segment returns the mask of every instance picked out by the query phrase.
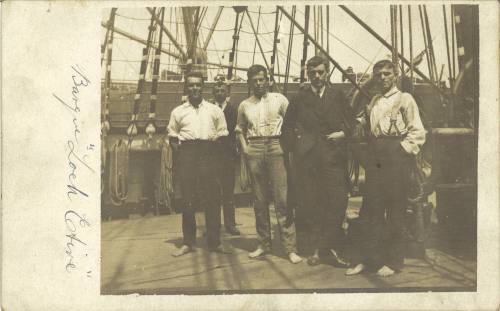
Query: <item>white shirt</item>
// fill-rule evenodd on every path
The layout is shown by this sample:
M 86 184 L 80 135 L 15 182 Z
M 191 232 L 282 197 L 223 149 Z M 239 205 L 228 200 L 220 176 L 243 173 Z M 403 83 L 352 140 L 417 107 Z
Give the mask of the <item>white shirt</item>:
M 286 111 L 289 103 L 286 97 L 279 93 L 266 93 L 261 99 L 253 96 L 243 101 L 238 108 L 238 112 L 237 125 L 235 131 L 237 133 L 243 133 L 247 138 L 252 137 L 264 137 L 277 136 L 281 134 L 281 128 Z
M 167 129 L 169 137 L 177 137 L 180 141 L 193 140 L 209 140 L 213 141 L 222 136 L 227 136 L 228 134 L 227 126 L 223 112 L 218 105 L 214 105 L 204 100 L 203 99 L 198 108 L 196 108 L 188 102 L 186 102 L 177 107 L 172 111 Z
M 421 121 L 417 104 L 411 94 L 402 92 L 395 86 L 378 99 L 371 110 L 370 115 L 371 132 L 375 137 L 386 136 L 405 136 L 401 143 L 402 146 L 406 152 L 416 154 L 420 151 L 420 147 L 424 144 L 426 132 Z M 393 108 L 400 101 L 402 101 L 396 117 L 395 125 L 391 126 L 391 113 Z
M 227 100 L 226 99 L 223 103 L 219 103 L 214 100 L 214 104 L 215 104 L 220 107 L 223 112 L 227 106 L 228 102 L 227 104 Z
M 311 86 L 312 91 L 313 89 L 313 93 L 319 95 L 319 96 L 321 99 L 323 95 L 326 88 L 325 84 L 319 91 L 319 94 L 317 88 L 315 88 L 312 84 Z

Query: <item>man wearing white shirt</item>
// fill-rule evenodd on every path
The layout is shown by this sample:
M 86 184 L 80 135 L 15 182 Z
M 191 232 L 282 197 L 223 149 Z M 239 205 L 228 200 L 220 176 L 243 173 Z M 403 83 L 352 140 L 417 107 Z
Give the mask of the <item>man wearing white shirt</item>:
M 405 244 L 404 238 L 405 222 L 405 213 L 407 205 L 408 166 L 411 165 L 411 157 L 419 153 L 421 146 L 425 143 L 426 133 L 421 121 L 417 104 L 411 94 L 402 92 L 396 87 L 397 67 L 390 60 L 383 60 L 376 63 L 373 68 L 373 76 L 381 86 L 382 95 L 376 95 L 367 107 L 365 116 L 361 121 L 367 123 L 370 133 L 368 145 L 368 160 L 365 168 L 366 176 L 366 193 L 363 199 L 363 206 L 360 212 L 360 226 L 364 230 L 361 248 L 362 257 L 359 263 L 346 271 L 347 276 L 358 274 L 366 269 L 376 272 L 378 276 L 387 277 L 403 269 Z
M 188 97 L 188 101 L 175 108 L 171 114 L 168 126 L 168 136 L 173 149 L 177 154 L 177 162 L 184 206 L 182 216 L 183 246 L 172 255 L 176 257 L 183 255 L 193 250 L 196 237 L 196 225 L 194 205 L 195 196 L 199 193 L 205 203 L 204 207 L 207 231 L 207 242 L 209 251 L 226 252 L 220 242 L 220 209 L 217 205 L 215 196 L 216 190 L 216 183 L 215 178 L 216 168 L 214 156 L 216 155 L 216 141 L 221 137 L 228 135 L 227 125 L 222 110 L 218 107 L 204 100 L 202 96 L 203 78 L 200 72 L 189 72 L 185 78 L 185 83 Z
M 280 142 L 281 128 L 288 104 L 286 97 L 279 93 L 268 93 L 269 81 L 266 68 L 260 65 L 252 65 L 247 72 L 249 88 L 253 91 L 253 95 L 241 103 L 238 109 L 236 132 L 238 136 L 242 152 L 246 157 L 252 179 L 255 199 L 254 206 L 256 221 L 256 228 L 259 240 L 258 248 L 249 254 L 249 258 L 259 258 L 271 251 L 271 235 L 269 205 L 269 186 L 271 186 L 277 221 L 280 229 L 281 240 L 291 262 L 295 264 L 303 261 L 297 254 L 295 223 L 287 221 L 289 212 L 287 205 L 287 174 L 285 166 L 283 149 Z

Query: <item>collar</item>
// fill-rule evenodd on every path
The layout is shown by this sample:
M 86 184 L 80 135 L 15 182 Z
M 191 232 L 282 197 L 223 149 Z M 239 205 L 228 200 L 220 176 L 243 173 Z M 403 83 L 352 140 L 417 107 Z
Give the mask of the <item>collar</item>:
M 202 98 L 202 100 L 199 105 L 198 107 L 200 108 L 206 104 L 207 103 L 204 98 L 203 100 Z M 188 106 L 193 108 L 196 109 L 189 101 L 189 98 L 186 102 L 186 106 L 187 104 Z
M 326 89 L 326 85 L 325 85 L 319 90 L 319 94 L 320 98 L 322 98 L 325 90 Z M 316 88 L 312 85 L 311 84 L 311 88 L 314 94 L 318 94 L 318 92 L 317 88 Z
M 254 95 L 252 95 L 252 96 L 255 101 L 256 102 L 257 102 L 267 99 L 269 96 L 269 92 L 266 92 L 260 99 Z
M 217 102 L 214 103 L 224 111 L 228 104 L 227 98 L 223 103 L 220 104 Z
M 384 98 L 388 98 L 394 95 L 399 92 L 399 89 L 394 85 L 389 91 L 384 94 L 383 95 Z

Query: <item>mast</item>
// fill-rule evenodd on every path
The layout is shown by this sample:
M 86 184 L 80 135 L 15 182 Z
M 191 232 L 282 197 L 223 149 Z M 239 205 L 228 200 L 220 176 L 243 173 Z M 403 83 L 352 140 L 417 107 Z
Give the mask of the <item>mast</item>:
M 451 5 L 451 17 L 452 21 L 451 26 L 451 42 L 452 48 L 451 46 L 452 58 L 452 71 L 453 83 L 455 83 L 456 75 L 456 58 L 455 53 L 456 49 L 455 32 L 456 32 L 455 27 L 455 12 L 454 7 L 455 6 Z
M 400 38 L 401 54 L 404 58 L 404 39 L 403 20 L 403 10 L 402 5 L 399 5 L 399 15 L 400 33 Z M 404 75 L 405 70 L 404 69 L 404 62 L 401 62 L 401 71 Z M 411 61 L 411 58 L 410 59 Z
M 290 67 L 291 55 L 293 45 L 294 31 L 294 24 L 290 22 L 290 31 L 287 56 L 285 72 L 284 91 L 285 96 L 286 95 L 288 90 L 288 83 Z M 296 6 L 292 6 L 292 17 L 295 18 L 296 12 Z
M 229 55 L 229 61 L 228 72 L 227 76 L 229 81 L 232 79 L 233 73 L 233 64 L 235 53 L 236 48 L 239 37 L 238 29 L 240 12 L 241 13 L 244 9 L 245 11 L 245 7 L 233 7 L 236 13 L 234 29 L 233 35 L 232 40 L 233 38 L 233 43 L 231 51 Z
M 306 4 L 305 9 L 305 27 L 303 31 L 304 32 L 303 49 L 302 57 L 301 61 L 300 82 L 302 84 L 305 80 L 305 67 L 307 56 L 308 40 L 309 20 L 310 10 L 310 6 Z
M 453 87 L 452 76 L 452 72 L 450 54 L 449 40 L 448 29 L 448 24 L 447 19 L 446 8 L 444 4 L 443 6 L 443 15 L 444 21 L 445 37 L 446 43 L 447 59 L 448 65 L 449 81 L 450 89 L 454 88 Z
M 413 93 L 414 89 L 414 72 L 413 51 L 413 45 L 412 36 L 413 38 L 412 31 L 412 22 L 411 5 L 408 5 L 408 19 L 409 39 L 409 45 L 410 61 L 411 59 L 410 66 L 410 93 Z
M 430 26 L 427 12 L 426 7 L 427 6 L 423 5 L 423 9 L 427 33 L 427 37 L 430 55 L 431 62 L 434 73 L 436 80 L 436 82 L 440 83 L 438 76 L 438 72 L 436 63 L 435 59 L 435 55 L 433 45 L 433 40 L 431 34 Z
M 111 11 L 109 20 L 107 24 L 108 30 L 107 28 L 106 37 L 108 37 L 108 31 L 110 32 L 108 42 L 104 42 L 104 48 L 107 48 L 106 69 L 104 88 L 104 106 L 102 110 L 102 121 L 103 121 L 101 134 L 102 133 L 104 137 L 110 129 L 109 116 L 109 105 L 110 101 L 109 99 L 111 84 L 111 67 L 113 46 L 114 28 L 114 24 L 117 8 L 112 8 Z M 102 65 L 102 58 L 101 63 Z
M 279 22 L 279 11 L 276 7 L 275 20 L 274 36 L 273 45 L 273 49 L 271 58 L 270 73 L 270 78 L 274 85 L 274 69 L 276 57 L 276 53 L 278 40 Z
M 426 53 L 426 57 L 428 68 L 430 78 L 430 80 L 431 78 L 433 85 L 435 80 L 434 76 L 434 72 L 432 68 L 432 64 L 430 56 L 430 52 L 428 46 L 427 34 L 424 22 L 424 20 L 421 5 L 418 6 L 422 31 L 423 39 Z

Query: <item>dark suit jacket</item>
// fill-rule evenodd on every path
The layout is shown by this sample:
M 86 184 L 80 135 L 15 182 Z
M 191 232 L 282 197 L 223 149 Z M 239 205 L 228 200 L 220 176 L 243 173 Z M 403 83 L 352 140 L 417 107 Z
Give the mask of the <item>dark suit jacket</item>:
M 219 140 L 221 145 L 222 151 L 227 155 L 232 156 L 236 156 L 236 140 L 235 131 L 237 119 L 237 113 L 238 107 L 234 104 L 229 102 L 223 111 L 225 116 L 226 124 L 227 122 L 227 127 L 229 134 L 227 137 L 221 137 Z
M 300 156 L 304 155 L 315 146 L 320 139 L 333 132 L 344 131 L 345 135 L 349 136 L 352 132 L 355 121 L 354 114 L 343 92 L 339 91 L 334 91 L 328 84 L 321 99 L 313 92 L 310 86 L 300 90 L 296 96 L 290 101 L 284 120 L 282 128 L 282 144 L 285 150 Z

